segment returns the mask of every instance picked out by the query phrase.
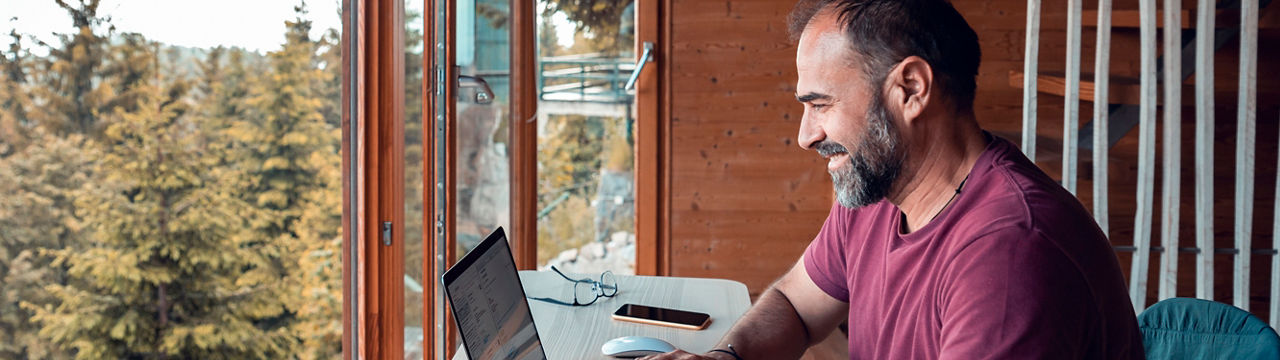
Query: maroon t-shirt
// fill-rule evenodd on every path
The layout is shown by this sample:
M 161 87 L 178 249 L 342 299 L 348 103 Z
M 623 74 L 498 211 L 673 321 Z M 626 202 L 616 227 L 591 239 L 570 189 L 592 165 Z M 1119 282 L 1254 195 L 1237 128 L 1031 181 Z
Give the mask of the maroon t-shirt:
M 1011 143 L 995 136 L 975 164 L 960 194 L 932 221 L 911 234 L 900 234 L 901 211 L 887 200 L 854 211 L 835 204 L 819 234 L 805 252 L 805 268 L 817 286 L 836 299 L 849 303 L 848 327 L 850 359 L 1143 359 L 1142 340 L 1120 267 L 1109 242 L 1077 199 L 1038 169 Z

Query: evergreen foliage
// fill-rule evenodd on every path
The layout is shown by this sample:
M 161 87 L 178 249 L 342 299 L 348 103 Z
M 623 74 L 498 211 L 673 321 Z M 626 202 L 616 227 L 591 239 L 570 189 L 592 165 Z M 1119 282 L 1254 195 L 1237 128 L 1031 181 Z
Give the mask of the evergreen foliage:
M 44 288 L 61 302 L 55 306 L 36 307 L 25 304 L 36 312 L 33 320 L 44 326 L 39 333 L 61 347 L 75 349 L 78 359 L 171 357 L 213 359 L 279 358 L 292 352 L 296 342 L 285 328 L 271 325 L 267 320 L 284 315 L 284 304 L 294 299 L 276 292 L 281 275 L 243 232 L 245 221 L 254 216 L 254 209 L 238 200 L 219 178 L 227 175 L 193 145 L 200 135 L 185 117 L 188 105 L 181 100 L 183 84 L 175 83 L 164 89 L 144 85 L 135 111 L 115 110 L 99 147 L 104 151 L 95 169 L 96 179 L 80 192 L 76 204 L 90 234 L 84 247 L 48 251 L 56 256 L 55 264 L 68 266 L 68 284 L 50 284 Z
M 109 18 L 98 15 L 99 0 L 53 0 L 73 19 L 73 31 L 56 35 L 56 44 L 37 42 L 49 55 L 36 56 L 21 47 L 18 31 L 10 32 L 11 45 L 0 53 L 0 299 L 0 359 L 118 359 L 141 358 L 223 359 L 330 359 L 341 353 L 341 178 L 339 157 L 341 45 L 336 29 L 317 40 L 310 39 L 305 3 L 296 7 L 297 18 L 285 23 L 286 43 L 265 56 L 235 48 L 199 50 L 201 60 L 182 59 L 176 50 L 133 33 L 115 33 Z

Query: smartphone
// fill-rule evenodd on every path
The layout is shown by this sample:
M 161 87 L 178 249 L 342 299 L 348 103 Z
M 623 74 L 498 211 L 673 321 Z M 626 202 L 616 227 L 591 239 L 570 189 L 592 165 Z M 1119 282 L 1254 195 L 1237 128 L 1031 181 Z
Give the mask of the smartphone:
M 611 316 L 616 320 L 634 322 L 653 325 L 667 326 L 692 330 L 702 330 L 710 324 L 710 315 L 702 313 L 633 304 L 624 304 Z

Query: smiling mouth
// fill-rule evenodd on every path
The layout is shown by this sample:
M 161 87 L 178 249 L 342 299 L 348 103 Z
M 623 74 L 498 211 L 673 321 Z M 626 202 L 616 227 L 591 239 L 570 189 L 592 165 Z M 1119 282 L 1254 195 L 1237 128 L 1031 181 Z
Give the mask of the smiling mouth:
M 833 172 L 839 169 L 840 167 L 849 162 L 848 158 L 849 156 L 847 152 L 839 152 L 823 156 L 829 161 L 827 165 L 829 172 Z

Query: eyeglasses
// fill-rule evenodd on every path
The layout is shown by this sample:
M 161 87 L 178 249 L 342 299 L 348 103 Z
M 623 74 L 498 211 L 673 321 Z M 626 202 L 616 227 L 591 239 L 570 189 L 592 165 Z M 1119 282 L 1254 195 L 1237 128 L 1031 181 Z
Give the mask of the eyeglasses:
M 592 304 L 602 297 L 612 297 L 616 295 L 618 288 L 616 280 L 611 271 L 606 271 L 601 274 L 599 281 L 591 279 L 576 279 L 568 277 L 552 265 L 551 269 L 565 279 L 574 283 L 574 296 L 573 303 L 570 303 L 554 299 L 542 297 L 529 297 L 529 299 L 541 301 L 564 306 L 586 306 Z

